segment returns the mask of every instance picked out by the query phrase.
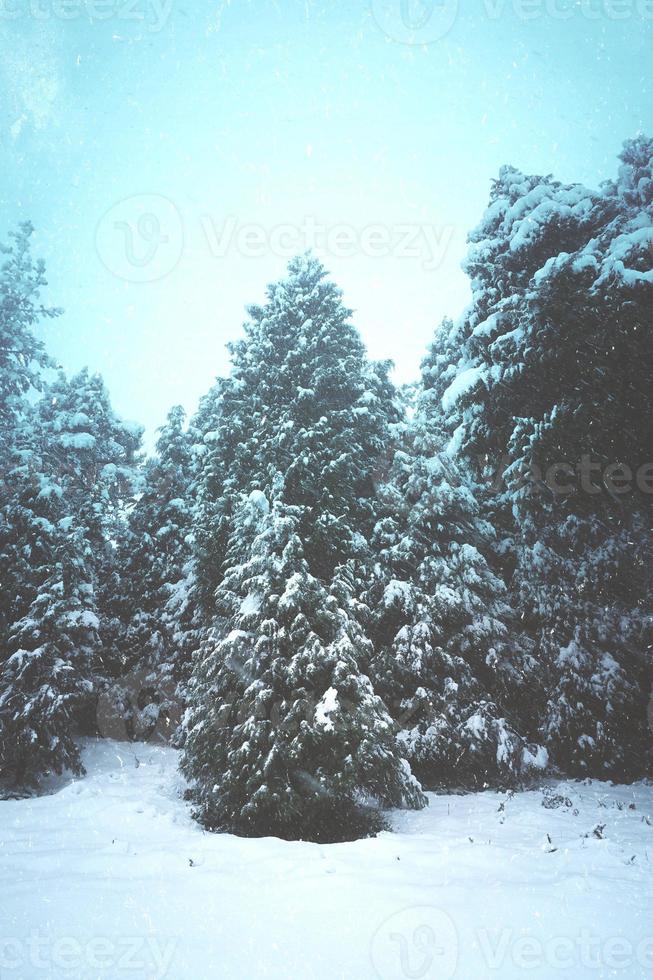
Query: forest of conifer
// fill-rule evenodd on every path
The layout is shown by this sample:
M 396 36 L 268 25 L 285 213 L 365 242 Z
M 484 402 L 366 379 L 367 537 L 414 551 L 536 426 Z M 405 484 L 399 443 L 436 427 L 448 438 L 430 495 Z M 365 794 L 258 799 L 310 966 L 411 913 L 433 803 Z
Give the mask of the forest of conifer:
M 527 785 L 550 774 L 628 781 L 651 775 L 650 708 L 653 636 L 653 427 L 650 402 L 653 352 L 653 140 L 638 136 L 624 145 L 616 178 L 596 190 L 504 167 L 493 184 L 487 210 L 470 236 L 466 264 L 473 300 L 463 314 L 436 326 L 415 384 L 395 387 L 391 364 L 370 360 L 339 288 L 314 254 L 299 255 L 249 314 L 243 333 L 230 347 L 231 366 L 190 415 L 172 406 L 151 455 L 142 450 L 142 428 L 119 418 L 102 378 L 86 370 L 66 377 L 47 338 L 48 322 L 67 314 L 41 304 L 46 272 L 31 250 L 32 226 L 21 225 L 3 248 L 0 293 L 0 778 L 5 795 L 32 793 L 50 773 L 81 773 L 80 736 L 169 741 L 179 749 L 195 817 L 209 830 L 320 841 L 350 840 L 382 830 L 389 808 L 421 809 L 426 791 Z

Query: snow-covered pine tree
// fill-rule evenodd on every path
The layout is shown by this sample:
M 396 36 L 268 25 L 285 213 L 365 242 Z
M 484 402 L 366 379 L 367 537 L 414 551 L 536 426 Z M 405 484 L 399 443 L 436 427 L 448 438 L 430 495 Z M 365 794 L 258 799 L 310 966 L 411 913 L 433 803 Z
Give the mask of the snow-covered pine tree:
M 3 758 L 13 777 L 35 781 L 40 774 L 67 767 L 79 768 L 72 740 L 77 730 L 95 730 L 94 698 L 107 671 L 104 647 L 108 618 L 102 595 L 111 595 L 110 577 L 113 573 L 113 542 L 119 525 L 124 498 L 133 491 L 134 459 L 141 433 L 134 427 L 121 422 L 113 413 L 102 380 L 83 371 L 69 382 L 63 375 L 46 387 L 40 401 L 24 410 L 24 424 L 14 427 L 14 450 L 6 481 L 8 495 L 3 511 L 3 555 L 13 560 L 16 589 L 10 602 L 5 648 L 7 659 L 0 674 L 0 717 Z M 30 744 L 35 752 L 28 759 Z
M 29 732 L 29 724 L 17 725 L 18 700 L 11 706 L 7 699 L 15 693 L 14 684 L 19 676 L 24 680 L 25 676 L 14 656 L 16 649 L 12 626 L 27 615 L 37 593 L 38 575 L 34 565 L 48 560 L 58 529 L 47 519 L 47 486 L 42 479 L 39 453 L 33 434 L 34 414 L 27 397 L 42 387 L 41 370 L 53 364 L 33 331 L 40 322 L 58 315 L 59 311 L 44 307 L 39 301 L 40 290 L 46 285 L 43 262 L 32 260 L 30 248 L 33 227 L 26 222 L 12 235 L 10 245 L 0 247 L 5 258 L 0 271 L 0 580 L 2 584 L 0 591 L 0 776 L 14 781 L 31 779 L 30 767 L 22 757 L 21 731 Z M 54 746 L 51 754 L 54 764 L 66 754 L 66 748 Z
M 229 568 L 216 592 L 218 618 L 201 650 L 192 679 L 182 769 L 191 782 L 200 820 L 209 828 L 227 830 L 248 836 L 268 835 L 324 841 L 349 839 L 376 831 L 383 826 L 380 806 L 422 806 L 426 802 L 406 763 L 397 754 L 393 722 L 358 663 L 370 657 L 369 641 L 358 623 L 310 571 L 299 535 L 303 522 L 302 508 L 275 501 L 272 508 L 261 491 L 253 491 L 237 509 L 232 528 Z
M 0 582 L 0 665 L 6 656 L 7 633 L 16 612 L 24 612 L 16 598 L 24 591 L 25 582 L 21 581 L 22 557 L 18 550 L 9 515 L 14 490 L 11 484 L 10 474 L 17 462 L 17 445 L 25 442 L 25 428 L 31 417 L 26 395 L 41 388 L 41 369 L 52 366 L 43 344 L 34 333 L 35 327 L 43 321 L 57 316 L 60 311 L 44 307 L 39 301 L 40 290 L 46 285 L 44 263 L 31 259 L 30 244 L 33 228 L 28 222 L 11 235 L 9 245 L 0 245 L 0 255 L 4 256 L 0 271 Z
M 307 255 L 290 263 L 288 279 L 269 288 L 266 306 L 251 308 L 244 340 L 232 346 L 232 375 L 217 384 L 210 408 L 211 432 L 206 436 L 196 524 L 198 592 L 206 619 L 213 625 L 194 666 L 184 763 L 206 822 L 246 833 L 273 832 L 289 836 L 357 835 L 377 823 L 360 805 L 359 795 L 366 793 L 382 803 L 423 804 L 423 800 L 394 744 L 391 722 L 364 672 L 372 651 L 356 596 L 343 594 L 343 568 L 357 563 L 369 572 L 374 561 L 369 542 L 377 517 L 376 481 L 388 462 L 391 424 L 400 418 L 386 364 L 370 364 L 338 291 L 317 261 Z M 273 501 L 273 507 L 253 541 L 245 532 L 242 498 Z M 340 719 L 333 727 L 302 716 L 310 703 L 319 704 L 326 698 Z M 259 729 L 256 715 L 258 685 L 280 714 Z M 239 657 L 247 663 L 237 684 L 234 678 Z M 248 607 L 250 591 L 260 596 L 255 609 Z M 249 588 L 250 577 L 261 581 L 257 589 Z M 272 755 L 257 758 L 263 744 Z M 380 743 L 376 752 L 364 733 Z
M 160 469 L 155 481 L 164 481 L 160 491 L 165 501 L 167 487 L 167 501 L 162 512 L 162 523 L 156 539 L 164 544 L 165 566 L 161 572 L 162 577 L 163 623 L 168 633 L 170 655 L 164 656 L 167 665 L 162 673 L 170 678 L 169 687 L 176 686 L 176 699 L 183 699 L 185 687 L 190 676 L 199 625 L 193 587 L 194 573 L 193 558 L 193 517 L 198 476 L 201 460 L 195 442 L 197 431 L 194 426 L 184 429 L 185 413 L 178 407 L 172 410 L 158 440 L 157 451 Z
M 198 492 L 197 541 L 197 581 L 199 594 L 209 615 L 212 609 L 214 592 L 221 579 L 232 517 L 242 493 L 258 490 L 267 492 L 276 473 L 284 473 L 284 502 L 304 508 L 300 535 L 311 572 L 327 580 L 340 563 L 352 556 L 374 527 L 376 511 L 376 479 L 387 458 L 391 424 L 399 418 L 395 392 L 388 378 L 388 365 L 368 361 L 359 335 L 349 321 L 350 312 L 342 303 L 340 290 L 327 279 L 323 266 L 309 255 L 291 261 L 287 279 L 269 288 L 267 305 L 251 308 L 244 339 L 230 346 L 233 367 L 230 378 L 218 382 L 210 413 L 213 425 Z
M 49 467 L 61 490 L 67 513 L 73 515 L 85 538 L 91 546 L 93 557 L 93 579 L 102 640 L 102 649 L 97 664 L 98 673 L 102 678 L 118 675 L 125 666 L 120 648 L 122 600 L 119 565 L 117 559 L 117 543 L 124 537 L 127 512 L 141 486 L 139 464 L 142 427 L 119 418 L 111 404 L 110 397 L 102 378 L 84 369 L 69 379 L 62 373 L 46 388 L 37 406 L 37 424 L 44 442 Z
M 372 670 L 377 687 L 402 727 L 400 738 L 413 769 L 426 786 L 481 784 L 515 776 L 546 757 L 521 737 L 522 712 L 518 710 L 527 688 L 531 659 L 516 618 L 508 606 L 505 585 L 492 563 L 495 541 L 492 527 L 482 518 L 471 480 L 455 459 L 455 440 L 446 440 L 439 395 L 447 373 L 441 369 L 440 332 L 423 365 L 421 390 L 386 484 L 380 491 L 387 512 L 377 526 L 376 539 L 382 574 L 376 586 L 376 654 Z
M 37 424 L 49 449 L 54 472 L 58 472 L 68 507 L 77 517 L 94 549 L 103 553 L 110 549 L 112 540 L 124 518 L 125 510 L 140 487 L 138 464 L 143 427 L 138 424 L 121 419 L 114 410 L 105 384 L 100 374 L 91 374 L 86 368 L 69 378 L 61 371 L 55 380 L 47 385 L 37 405 Z
M 124 612 L 122 633 L 119 640 L 122 657 L 121 674 L 127 674 L 131 687 L 127 690 L 119 677 L 116 684 L 116 701 L 124 700 L 124 719 L 128 734 L 145 736 L 156 726 L 158 733 L 172 735 L 176 726 L 172 720 L 178 716 L 176 687 L 190 675 L 190 654 L 185 636 L 192 624 L 187 578 L 191 552 L 191 491 L 194 475 L 194 465 L 191 441 L 185 426 L 185 412 L 179 405 L 170 410 L 165 424 L 159 431 L 155 455 L 144 465 L 142 491 L 131 509 L 117 557 L 120 570 L 120 587 Z
M 82 771 L 74 740 L 82 716 L 91 706 L 93 664 L 99 648 L 93 579 L 90 570 L 90 549 L 73 513 L 69 513 L 60 478 L 62 463 L 50 433 L 40 425 L 38 406 L 24 408 L 23 425 L 14 429 L 15 448 L 12 467 L 7 474 L 8 499 L 3 510 L 3 536 L 7 540 L 16 590 L 9 599 L 10 624 L 4 646 L 5 657 L 0 673 L 0 772 L 15 785 L 32 786 L 42 775 L 67 768 Z
M 645 652 L 650 643 L 650 622 L 645 605 L 651 589 L 644 569 L 651 551 L 649 500 L 634 492 L 624 496 L 610 485 L 610 466 L 625 464 L 634 472 L 651 458 L 651 429 L 647 422 L 648 374 L 652 360 L 651 335 L 651 141 L 642 138 L 626 145 L 619 180 L 597 192 L 504 169 L 493 191 L 491 205 L 472 239 L 467 265 L 475 292 L 471 309 L 455 331 L 463 344 L 442 399 L 450 430 L 468 462 L 481 461 L 487 471 L 498 466 L 503 485 L 491 508 L 514 604 L 519 608 L 547 682 L 533 685 L 533 711 L 554 763 L 578 773 L 642 772 L 644 764 L 645 703 L 648 697 Z M 583 459 L 596 468 L 594 483 L 582 474 Z
M 58 316 L 61 311 L 43 306 L 39 301 L 40 290 L 46 285 L 44 263 L 31 259 L 30 240 L 34 229 L 30 223 L 23 223 L 16 232 L 10 234 L 11 242 L 7 245 L 0 245 L 0 255 L 5 256 L 0 271 L 0 454 L 2 450 L 2 441 L 8 427 L 12 427 L 15 414 L 22 412 L 24 396 L 31 390 L 39 390 L 41 386 L 41 369 L 54 365 L 51 359 L 46 353 L 43 342 L 34 334 L 34 327 L 43 320 Z
M 542 568 L 554 555 L 554 582 L 576 588 L 573 622 L 566 622 L 568 643 L 556 653 L 554 687 L 547 706 L 546 727 L 550 739 L 559 745 L 558 760 L 573 771 L 613 775 L 638 775 L 650 768 L 651 758 L 646 712 L 653 677 L 650 653 L 653 639 L 650 566 L 653 559 L 653 530 L 650 523 L 651 480 L 638 482 L 637 471 L 650 469 L 653 447 L 653 430 L 650 418 L 650 373 L 653 357 L 653 140 L 642 137 L 625 143 L 618 180 L 603 187 L 604 205 L 596 211 L 592 238 L 573 254 L 552 256 L 537 277 L 537 289 L 529 300 L 529 314 L 548 330 L 554 324 L 560 332 L 559 400 L 539 420 L 525 419 L 516 430 L 509 448 L 522 469 L 530 451 L 543 469 L 551 460 L 581 464 L 581 490 L 567 495 L 547 533 L 530 532 L 541 558 L 534 576 L 520 569 L 524 583 L 538 582 L 537 603 L 542 603 Z M 530 486 L 519 500 L 525 523 L 533 519 Z M 553 606 L 557 614 L 568 620 L 567 601 Z M 570 370 L 569 363 L 575 355 L 581 370 Z M 539 338 L 533 345 L 538 352 L 544 346 Z M 593 467 L 583 471 L 583 459 Z
M 39 554 L 33 549 L 29 558 L 41 564 L 34 570 L 42 580 L 27 614 L 14 625 L 8 640 L 9 657 L 3 667 L 0 688 L 0 769 L 3 779 L 18 787 L 34 787 L 43 775 L 68 769 L 77 774 L 83 771 L 75 736 L 79 731 L 79 721 L 87 709 L 93 693 L 93 660 L 97 652 L 99 622 L 95 612 L 93 580 L 90 570 L 90 547 L 80 532 L 72 528 L 68 517 L 53 523 L 42 517 Z M 60 501 L 54 498 L 54 509 Z

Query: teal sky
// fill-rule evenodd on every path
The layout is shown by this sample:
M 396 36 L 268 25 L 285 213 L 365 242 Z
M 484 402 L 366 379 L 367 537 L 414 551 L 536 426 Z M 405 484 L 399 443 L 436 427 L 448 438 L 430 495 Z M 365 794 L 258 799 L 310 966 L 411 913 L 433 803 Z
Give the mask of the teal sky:
M 458 316 L 469 298 L 461 267 L 467 231 L 477 223 L 486 204 L 491 180 L 503 163 L 593 185 L 615 174 L 621 141 L 641 131 L 653 133 L 653 0 L 460 0 L 460 10 L 453 0 L 252 0 L 0 0 L 1 237 L 21 219 L 36 224 L 35 252 L 47 260 L 50 301 L 65 308 L 65 316 L 47 328 L 48 348 L 71 371 L 85 365 L 104 373 L 118 411 L 147 425 L 149 438 L 174 402 L 193 410 L 199 397 L 228 365 L 224 345 L 240 333 L 246 303 L 261 301 L 266 284 L 282 275 L 288 255 L 312 244 L 343 290 L 372 356 L 393 358 L 399 382 L 415 377 L 424 351 L 442 315 Z

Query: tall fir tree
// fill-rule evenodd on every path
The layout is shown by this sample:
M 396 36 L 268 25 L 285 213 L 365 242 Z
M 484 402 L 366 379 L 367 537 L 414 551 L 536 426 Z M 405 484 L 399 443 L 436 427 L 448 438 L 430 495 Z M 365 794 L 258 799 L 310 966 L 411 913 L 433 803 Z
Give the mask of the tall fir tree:
M 339 564 L 356 553 L 358 534 L 369 538 L 376 516 L 375 479 L 387 458 L 391 424 L 399 418 L 396 394 L 388 378 L 388 364 L 368 362 L 361 339 L 349 321 L 351 311 L 343 305 L 339 289 L 327 279 L 324 268 L 307 255 L 290 262 L 288 279 L 269 288 L 267 305 L 250 308 L 243 341 L 231 345 L 232 375 L 218 384 L 210 411 L 215 428 L 210 432 L 202 480 L 198 489 L 197 550 L 198 589 L 206 609 L 211 612 L 214 592 L 221 579 L 230 524 L 241 494 L 268 488 L 277 473 L 284 473 L 284 502 L 304 508 L 300 534 L 311 571 L 328 579 Z
M 400 740 L 417 775 L 429 789 L 448 784 L 482 784 L 515 776 L 546 761 L 546 753 L 524 740 L 522 705 L 527 698 L 534 662 L 516 615 L 511 611 L 495 555 L 496 543 L 493 528 L 482 516 L 472 480 L 456 460 L 456 440 L 447 438 L 440 401 L 444 375 L 438 338 L 423 365 L 422 386 L 386 484 L 380 489 L 386 512 L 377 526 L 375 539 L 382 571 L 375 588 L 376 627 L 373 672 L 376 684 L 401 726 Z
M 267 305 L 251 308 L 244 341 L 232 346 L 233 374 L 219 384 L 212 415 L 215 420 L 199 489 L 197 578 L 204 608 L 213 625 L 196 660 L 187 719 L 183 769 L 192 782 L 201 813 L 207 824 L 246 833 L 324 838 L 353 836 L 378 827 L 378 816 L 362 803 L 420 806 L 425 802 L 396 746 L 392 723 L 364 671 L 372 653 L 364 616 L 355 615 L 355 597 L 345 595 L 342 568 L 357 562 L 369 568 L 374 560 L 369 542 L 377 518 L 376 479 L 387 460 L 391 424 L 400 416 L 385 365 L 370 364 L 338 291 L 317 261 L 307 255 L 290 263 L 288 279 L 269 288 Z M 252 521 L 251 507 L 261 503 L 261 528 Z
M 18 462 L 19 444 L 25 441 L 25 429 L 31 418 L 28 395 L 39 390 L 42 384 L 42 371 L 53 364 L 35 330 L 41 323 L 59 315 L 59 310 L 43 306 L 39 297 L 42 289 L 46 284 L 44 263 L 32 259 L 31 250 L 32 224 L 24 223 L 10 237 L 9 244 L 0 245 L 0 254 L 4 257 L 0 271 L 0 580 L 3 586 L 0 592 L 0 665 L 6 656 L 8 632 L 16 609 L 25 611 L 16 600 L 24 590 L 21 575 L 24 569 L 19 547 L 12 530 L 10 514 L 13 491 L 11 474 Z
M 40 322 L 60 315 L 61 310 L 43 306 L 39 299 L 42 288 L 47 285 L 44 265 L 41 260 L 34 261 L 31 254 L 31 239 L 34 229 L 30 223 L 22 223 L 16 232 L 11 233 L 9 245 L 0 245 L 0 254 L 5 256 L 0 272 L 0 453 L 3 440 L 16 415 L 22 413 L 24 396 L 31 390 L 35 391 L 41 388 L 42 369 L 53 366 L 53 362 L 46 352 L 43 341 L 37 338 L 34 329 Z
M 499 490 L 488 509 L 498 533 L 512 603 L 522 611 L 524 630 L 530 635 L 544 684 L 533 684 L 534 716 L 554 762 L 567 771 L 605 775 L 642 772 L 646 766 L 645 709 L 650 681 L 650 583 L 645 569 L 652 553 L 648 498 L 635 489 L 634 473 L 651 458 L 645 375 L 651 362 L 651 252 L 652 228 L 651 173 L 652 141 L 641 138 L 625 145 L 619 179 L 598 192 L 504 169 L 494 187 L 490 207 L 472 238 L 467 266 L 474 289 L 472 307 L 454 331 L 461 345 L 441 399 L 449 430 L 468 463 L 478 464 L 485 477 L 494 468 Z M 633 474 L 632 493 L 615 492 L 613 476 L 625 464 Z M 638 541 L 636 553 L 625 543 Z
M 179 405 L 170 410 L 165 424 L 159 431 L 155 455 L 144 465 L 141 494 L 131 508 L 117 554 L 122 629 L 119 640 L 121 663 L 115 685 L 104 701 L 103 726 L 133 737 L 151 737 L 154 729 L 162 736 L 172 736 L 179 722 L 179 684 L 189 680 L 191 651 L 186 635 L 192 627 L 188 580 L 191 551 L 192 490 L 195 467 L 190 433 L 185 429 L 185 412 Z
M 112 635 L 106 600 L 113 571 L 113 546 L 126 496 L 133 492 L 135 456 L 140 439 L 140 430 L 116 418 L 101 379 L 84 371 L 68 381 L 63 375 L 44 387 L 41 399 L 24 412 L 24 424 L 14 430 L 14 450 L 7 482 L 9 493 L 4 513 L 18 587 L 9 608 L 5 663 L 0 673 L 0 753 L 4 768 L 14 781 L 36 782 L 40 775 L 66 768 L 82 769 L 73 738 L 81 732 L 96 730 L 95 700 L 107 674 L 106 639 Z
M 65 519 L 43 529 L 41 536 L 41 583 L 26 615 L 13 625 L 8 642 L 10 655 L 4 667 L 0 687 L 0 759 L 2 776 L 18 787 L 35 786 L 43 775 L 68 769 L 79 775 L 83 769 L 75 736 L 79 731 L 79 720 L 87 709 L 93 694 L 94 658 L 97 652 L 99 620 L 95 611 L 93 581 L 89 568 L 90 548 L 79 531 L 72 531 L 69 520 Z
M 242 564 L 235 560 L 217 590 L 218 618 L 199 656 L 193 679 L 182 769 L 194 784 L 200 817 L 207 827 L 256 836 L 269 835 L 325 841 L 348 839 L 382 828 L 381 806 L 422 806 L 425 800 L 406 763 L 397 757 L 393 722 L 358 664 L 370 656 L 369 641 L 358 623 L 308 568 L 298 530 L 301 524 L 301 508 L 275 503 L 270 511 L 266 498 L 256 490 L 244 501 L 233 524 L 233 546 L 237 555 L 250 555 Z

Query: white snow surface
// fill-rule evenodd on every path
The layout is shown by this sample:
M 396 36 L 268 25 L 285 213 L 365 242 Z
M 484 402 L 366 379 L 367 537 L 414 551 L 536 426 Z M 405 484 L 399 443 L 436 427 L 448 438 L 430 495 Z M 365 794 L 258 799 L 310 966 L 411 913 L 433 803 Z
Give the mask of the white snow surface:
M 425 811 L 394 813 L 395 832 L 351 843 L 330 845 L 205 834 L 189 815 L 174 749 L 147 744 L 89 740 L 84 747 L 86 778 L 53 781 L 46 796 L 0 802 L 0 975 L 4 978 L 170 978 L 174 980 L 365 980 L 526 978 L 636 978 L 653 976 L 653 786 L 642 783 L 629 787 L 597 782 L 566 782 L 514 795 L 492 791 L 466 795 L 429 795 L 430 805 Z

